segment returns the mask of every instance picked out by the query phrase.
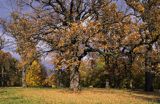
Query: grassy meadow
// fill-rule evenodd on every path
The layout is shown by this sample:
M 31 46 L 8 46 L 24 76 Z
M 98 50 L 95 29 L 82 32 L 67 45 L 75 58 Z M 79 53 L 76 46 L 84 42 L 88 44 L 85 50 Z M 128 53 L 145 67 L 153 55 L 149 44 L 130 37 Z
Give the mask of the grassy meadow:
M 142 91 L 134 91 L 124 90 L 104 89 L 84 89 L 80 92 L 78 93 L 74 93 L 70 91 L 67 89 L 61 89 L 33 88 L 0 88 L 0 104 L 160 104 L 160 93 L 146 93 Z

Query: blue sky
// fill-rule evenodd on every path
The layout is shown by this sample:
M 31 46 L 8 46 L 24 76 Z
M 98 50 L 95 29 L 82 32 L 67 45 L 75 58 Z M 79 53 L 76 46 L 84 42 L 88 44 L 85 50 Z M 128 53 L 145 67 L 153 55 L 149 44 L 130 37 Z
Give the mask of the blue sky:
M 3 18 L 8 18 L 9 16 L 9 14 L 12 10 L 13 5 L 11 6 L 9 2 L 9 1 L 13 1 L 12 2 L 16 0 L 0 0 L 0 17 Z
M 16 0 L 4 0 L 0 0 L 0 18 L 7 19 L 9 19 L 10 15 L 10 12 L 12 12 L 14 5 L 14 1 Z M 19 59 L 20 59 L 20 57 L 15 51 L 15 45 L 12 44 L 10 45 L 7 44 L 5 48 L 3 50 L 7 52 L 10 52 L 14 58 Z M 49 63 L 48 60 L 49 62 L 49 57 L 44 57 L 46 58 L 42 58 L 42 62 L 45 66 L 46 67 L 49 69 L 51 69 L 54 67 L 50 64 L 47 63 Z M 8 41 L 12 41 L 14 40 L 10 37 L 4 35 L 3 37 Z M 0 35 L 2 35 L 2 30 L 0 26 Z M 10 1 L 13 3 L 11 5 Z
M 12 10 L 13 4 L 12 7 L 10 3 L 9 5 L 9 1 L 13 2 L 14 1 L 16 0 L 0 0 L 0 18 L 7 19 L 9 19 L 10 13 Z M 12 46 L 8 46 L 8 45 L 3 49 L 6 51 L 11 53 L 15 58 L 19 59 L 20 58 L 19 55 L 14 52 L 12 52 L 13 48 Z M 4 35 L 2 36 L 7 40 L 5 41 L 10 41 L 14 39 L 10 39 L 12 38 Z M 2 29 L 0 29 L 0 35 L 2 35 Z

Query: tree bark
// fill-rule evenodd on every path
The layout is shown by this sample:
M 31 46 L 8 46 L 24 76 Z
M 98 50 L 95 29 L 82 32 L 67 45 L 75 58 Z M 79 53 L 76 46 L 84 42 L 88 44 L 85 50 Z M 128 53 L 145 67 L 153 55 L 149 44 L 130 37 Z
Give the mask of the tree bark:
M 78 68 L 79 70 L 79 66 L 76 65 L 76 67 L 75 65 L 71 71 L 70 78 L 70 89 L 74 91 L 74 92 L 78 92 L 76 91 L 80 90 L 80 76 Z
M 145 91 L 149 92 L 154 90 L 153 85 L 153 76 L 152 69 L 151 58 L 148 50 L 145 57 Z
M 132 84 L 133 75 L 132 77 L 132 70 L 133 56 L 131 52 L 128 56 L 129 60 L 128 61 L 128 74 L 127 72 L 128 76 L 127 74 L 128 80 L 128 86 L 127 87 L 131 89 L 132 89 L 133 85 Z
M 145 72 L 145 91 L 149 92 L 154 90 L 153 87 L 153 74 L 152 73 L 148 71 L 149 72 Z
M 25 67 L 22 71 L 22 87 L 27 87 L 26 82 L 26 72 Z
M 56 77 L 57 82 L 57 86 L 60 87 L 64 87 L 64 85 L 62 81 L 63 77 L 62 76 L 62 70 L 60 69 L 58 70 L 57 71 L 57 79 Z
M 1 86 L 4 87 L 4 68 L 2 66 L 1 77 Z

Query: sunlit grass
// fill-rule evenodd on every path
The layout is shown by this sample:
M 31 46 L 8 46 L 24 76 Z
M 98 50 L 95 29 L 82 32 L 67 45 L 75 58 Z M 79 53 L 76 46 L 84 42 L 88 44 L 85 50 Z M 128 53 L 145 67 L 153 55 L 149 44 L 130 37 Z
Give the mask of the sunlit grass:
M 0 104 L 160 104 L 160 94 L 156 93 L 146 93 L 139 91 L 118 90 L 108 89 L 84 89 L 80 92 L 78 93 L 74 93 L 66 89 L 60 89 L 34 88 L 4 88 L 0 88 Z

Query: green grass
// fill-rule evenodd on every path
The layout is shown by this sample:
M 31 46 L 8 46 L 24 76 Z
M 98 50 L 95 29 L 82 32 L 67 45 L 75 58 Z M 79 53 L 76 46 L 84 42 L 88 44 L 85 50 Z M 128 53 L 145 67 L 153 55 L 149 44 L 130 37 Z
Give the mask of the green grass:
M 0 104 L 160 104 L 160 94 L 158 93 L 147 93 L 140 91 L 119 90 L 109 89 L 84 89 L 80 92 L 78 93 L 74 93 L 66 89 L 57 89 L 37 88 L 0 88 Z
M 45 103 L 41 103 L 41 100 L 37 98 L 37 99 L 28 98 L 24 96 L 23 96 L 19 93 L 25 89 L 19 88 L 0 88 L 0 104 L 43 104 Z

